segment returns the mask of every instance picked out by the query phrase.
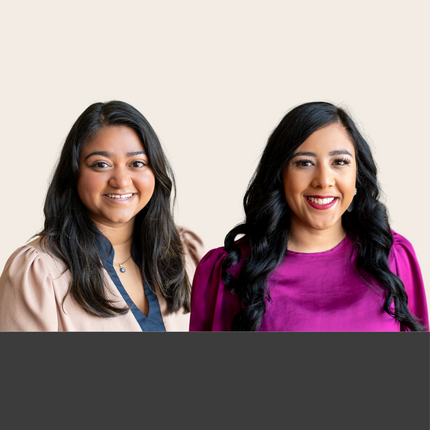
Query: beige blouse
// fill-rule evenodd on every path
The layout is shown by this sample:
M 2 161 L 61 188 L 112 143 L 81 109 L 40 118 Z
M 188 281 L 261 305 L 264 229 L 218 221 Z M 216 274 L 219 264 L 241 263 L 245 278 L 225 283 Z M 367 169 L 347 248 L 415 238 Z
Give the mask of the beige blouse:
M 73 299 L 69 293 L 63 303 L 63 300 L 68 290 L 70 282 L 70 273 L 62 261 L 49 254 L 41 248 L 39 238 L 16 250 L 8 260 L 0 279 L 0 331 L 141 331 L 141 327 L 130 310 L 126 314 L 108 318 L 92 316 L 81 308 Z M 191 283 L 197 266 L 204 253 L 204 246 L 202 240 L 195 234 L 189 230 L 182 227 L 178 227 L 186 252 L 186 269 Z M 186 314 L 181 311 L 175 314 L 166 315 L 167 304 L 161 296 L 157 295 L 161 313 L 166 331 L 188 331 L 190 313 Z M 105 269 L 104 271 L 107 298 L 113 300 L 121 307 L 128 306 Z

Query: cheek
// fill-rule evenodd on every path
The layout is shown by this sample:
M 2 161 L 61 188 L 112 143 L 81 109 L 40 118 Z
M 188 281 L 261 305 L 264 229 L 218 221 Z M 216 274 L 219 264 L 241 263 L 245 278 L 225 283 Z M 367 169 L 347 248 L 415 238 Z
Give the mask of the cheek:
M 99 191 L 103 186 L 103 181 L 100 175 L 93 175 L 92 172 L 82 171 L 79 177 L 77 188 L 78 194 L 81 200 L 85 203 L 92 194 Z
M 342 181 L 343 185 L 344 193 L 349 195 L 350 194 L 354 195 L 356 184 L 356 172 L 354 172 L 347 175 L 345 176 Z
M 155 186 L 155 177 L 152 171 L 150 170 L 149 170 L 139 176 L 138 182 L 139 186 L 139 191 L 140 193 L 152 196 Z
M 302 191 L 306 188 L 305 180 L 300 175 L 292 174 L 287 171 L 283 177 L 284 190 L 286 199 L 289 206 L 294 206 L 294 203 L 301 199 L 301 195 Z

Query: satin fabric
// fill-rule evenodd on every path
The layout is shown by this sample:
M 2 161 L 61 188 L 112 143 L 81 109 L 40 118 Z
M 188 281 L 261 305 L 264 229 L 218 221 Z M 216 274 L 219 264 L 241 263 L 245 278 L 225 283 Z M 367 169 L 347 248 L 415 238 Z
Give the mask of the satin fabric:
M 310 331 L 400 331 L 400 324 L 383 310 L 384 292 L 374 280 L 370 279 L 368 284 L 354 269 L 355 255 L 352 242 L 347 236 L 336 248 L 325 252 L 305 254 L 288 251 L 282 262 L 269 277 L 270 301 L 266 301 L 266 310 L 259 331 L 293 331 L 297 332 Z M 221 279 L 222 264 L 227 255 L 223 247 L 210 251 L 202 259 L 196 271 L 192 288 L 190 331 L 221 331 L 230 330 L 232 320 L 242 307 L 237 296 L 226 289 Z M 428 314 L 424 287 L 420 268 L 413 248 L 409 241 L 393 231 L 394 243 L 390 257 L 390 268 L 403 282 L 409 298 L 409 310 L 428 328 Z M 246 237 L 237 242 L 242 252 L 242 260 L 229 271 L 237 278 L 244 259 L 249 253 Z

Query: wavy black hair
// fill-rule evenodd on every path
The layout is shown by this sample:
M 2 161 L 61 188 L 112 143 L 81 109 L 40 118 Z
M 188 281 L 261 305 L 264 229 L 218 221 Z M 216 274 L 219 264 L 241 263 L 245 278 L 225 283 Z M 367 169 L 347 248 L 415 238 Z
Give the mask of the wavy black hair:
M 190 312 L 190 295 L 191 287 L 185 269 L 184 249 L 172 215 L 171 194 L 176 192 L 173 172 L 165 156 L 158 138 L 152 127 L 143 115 L 131 105 L 121 101 L 111 101 L 106 103 L 94 103 L 81 114 L 72 127 L 65 141 L 59 161 L 50 184 L 44 206 L 45 221 L 43 230 L 39 233 L 42 245 L 65 263 L 71 274 L 71 281 L 68 292 L 79 305 L 90 314 L 102 317 L 114 316 L 128 312 L 129 308 L 120 308 L 107 299 L 104 282 L 102 257 L 99 252 L 97 244 L 101 234 L 89 217 L 86 208 L 80 199 L 77 190 L 77 185 L 80 173 L 79 159 L 83 146 L 92 139 L 102 127 L 125 126 L 135 130 L 147 154 L 149 165 L 155 175 L 155 186 L 153 194 L 149 202 L 135 217 L 133 241 L 143 257 L 142 262 L 143 273 L 152 289 L 157 289 L 167 302 L 167 313 L 177 312 L 182 306 L 186 312 Z
M 245 308 L 234 317 L 231 326 L 231 330 L 258 330 L 266 309 L 265 301 L 270 299 L 268 277 L 281 263 L 287 252 L 287 245 L 290 234 L 290 210 L 286 200 L 283 182 L 283 170 L 296 150 L 312 133 L 330 124 L 338 123 L 345 127 L 354 146 L 356 155 L 357 174 L 356 185 L 358 192 L 354 199 L 354 210 L 345 212 L 342 217 L 342 224 L 347 234 L 352 240 L 357 253 L 356 264 L 357 272 L 365 279 L 373 278 L 385 289 L 386 293 L 383 307 L 386 312 L 400 322 L 402 330 L 418 331 L 424 329 L 411 314 L 408 308 L 408 298 L 402 281 L 390 271 L 388 261 L 393 242 L 386 206 L 379 200 L 380 190 L 377 180 L 377 169 L 369 146 L 346 111 L 327 102 L 312 102 L 303 104 L 290 111 L 273 131 L 264 150 L 258 166 L 251 180 L 243 200 L 245 215 L 245 221 L 234 228 L 227 234 L 224 243 L 227 256 L 223 264 L 222 279 L 227 288 L 238 296 Z M 244 234 L 249 242 L 250 254 L 245 260 L 237 279 L 230 274 L 228 269 L 238 263 L 242 257 L 240 249 L 235 242 L 236 236 Z M 394 312 L 391 306 L 394 301 Z

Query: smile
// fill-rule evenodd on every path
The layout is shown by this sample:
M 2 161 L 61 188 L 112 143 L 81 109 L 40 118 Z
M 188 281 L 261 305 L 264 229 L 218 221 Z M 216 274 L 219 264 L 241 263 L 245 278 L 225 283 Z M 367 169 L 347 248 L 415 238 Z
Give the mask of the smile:
M 129 193 L 131 194 L 106 194 L 107 197 L 118 200 L 126 200 L 130 199 L 133 195 L 133 193 Z
M 322 198 L 305 197 L 309 200 L 314 203 L 316 203 L 320 205 L 326 205 L 330 203 L 334 200 L 335 200 L 335 197 L 326 198 L 320 199 Z
M 339 198 L 333 197 L 322 198 L 320 197 L 315 197 L 305 196 L 305 198 L 309 205 L 314 208 L 320 210 L 326 210 L 334 206 Z

